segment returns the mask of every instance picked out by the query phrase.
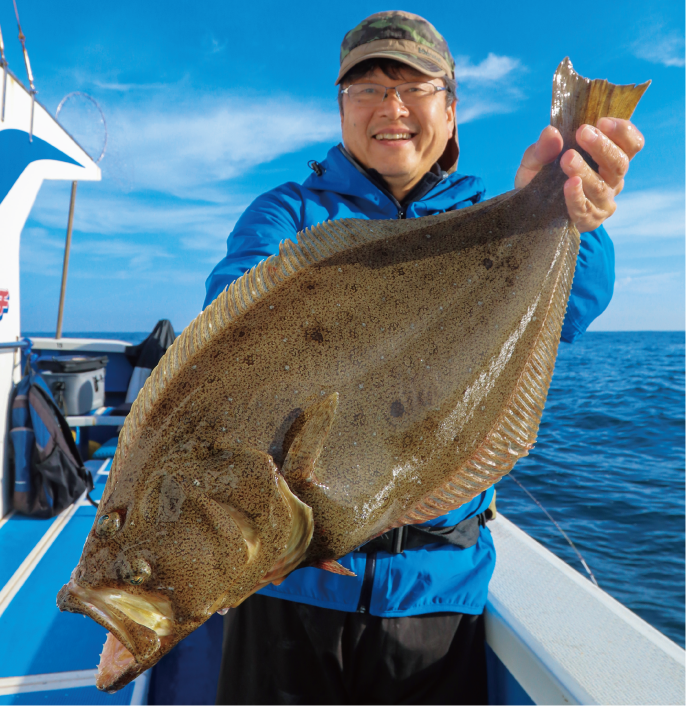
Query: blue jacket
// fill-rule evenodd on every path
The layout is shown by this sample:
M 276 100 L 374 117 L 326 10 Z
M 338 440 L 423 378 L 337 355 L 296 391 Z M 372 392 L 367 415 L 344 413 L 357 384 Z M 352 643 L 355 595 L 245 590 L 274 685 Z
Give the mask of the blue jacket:
M 424 196 L 404 208 L 350 161 L 339 147 L 333 147 L 321 165 L 324 173 L 310 175 L 303 184 L 287 183 L 259 196 L 241 216 L 229 238 L 227 256 L 220 261 L 207 280 L 205 307 L 234 280 L 262 259 L 277 253 L 280 240 L 294 237 L 297 232 L 327 220 L 344 218 L 397 219 L 401 210 L 406 218 L 431 215 L 470 206 L 484 199 L 485 189 L 481 178 L 454 173 L 446 176 Z M 407 616 L 445 611 L 480 615 L 485 605 L 489 582 L 495 566 L 495 550 L 489 529 L 482 527 L 477 544 L 467 550 L 437 543 L 396 555 L 379 552 L 365 580 L 368 556 L 354 551 L 339 562 L 356 573 L 355 579 L 312 568 L 296 570 L 279 587 L 271 585 L 259 592 L 265 595 L 350 612 L 357 611 L 364 581 L 373 582 L 368 610 L 374 615 L 385 617 Z M 562 340 L 571 342 L 584 332 L 590 324 L 607 306 L 612 296 L 614 281 L 614 250 L 607 233 L 601 228 L 581 235 L 581 246 L 567 312 L 562 331 Z M 423 526 L 449 526 L 485 511 L 495 493 L 492 488 L 450 513 L 428 522 Z

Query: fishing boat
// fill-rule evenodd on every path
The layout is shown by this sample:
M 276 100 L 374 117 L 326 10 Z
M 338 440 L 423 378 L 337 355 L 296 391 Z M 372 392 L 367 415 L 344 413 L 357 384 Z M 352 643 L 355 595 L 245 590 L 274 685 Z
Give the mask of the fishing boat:
M 0 82 L 0 549 L 0 704 L 66 704 L 213 703 L 221 651 L 221 618 L 217 614 L 153 668 L 115 694 L 100 693 L 93 683 L 106 631 L 91 620 L 58 611 L 54 598 L 76 564 L 96 511 L 85 495 L 52 519 L 36 519 L 14 512 L 11 503 L 13 480 L 10 464 L 9 409 L 30 351 L 54 358 L 64 356 L 107 357 L 103 405 L 66 418 L 85 459 L 91 442 L 101 443 L 95 458 L 85 461 L 94 478 L 93 500 L 97 501 L 104 487 L 124 415 L 117 412 L 131 386 L 134 369 L 129 359 L 130 341 L 61 337 L 61 314 L 56 337 L 26 339 L 21 336 L 19 273 L 20 234 L 44 179 L 76 181 L 101 179 L 100 167 L 36 99 L 29 68 L 28 89 L 9 69 L 2 53 Z M 490 704 L 613 704 L 684 704 L 684 650 L 538 543 L 501 514 L 489 525 L 499 555 L 485 614 Z M 72 197 L 67 243 L 68 248 L 74 204 Z

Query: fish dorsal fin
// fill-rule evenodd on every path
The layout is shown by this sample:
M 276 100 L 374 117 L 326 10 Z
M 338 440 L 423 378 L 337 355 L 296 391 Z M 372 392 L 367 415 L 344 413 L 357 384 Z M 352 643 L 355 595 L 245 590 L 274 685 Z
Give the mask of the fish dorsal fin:
M 407 233 L 431 225 L 436 217 L 422 219 L 374 221 L 360 219 L 347 219 L 322 223 L 297 234 L 297 243 L 287 239 L 280 243 L 279 254 L 268 257 L 236 280 L 184 330 L 167 351 L 145 383 L 132 406 L 122 430 L 111 473 L 114 482 L 120 464 L 149 414 L 151 408 L 188 360 L 223 330 L 286 280 L 304 270 L 336 254 L 373 241 Z
M 567 56 L 557 68 L 553 80 L 553 95 L 551 109 L 551 124 L 559 130 L 564 140 L 564 150 L 572 148 L 580 152 L 588 162 L 593 163 L 589 156 L 577 145 L 575 137 L 577 129 L 583 124 L 595 125 L 601 117 L 613 117 L 623 119 L 630 119 L 639 101 L 651 82 L 640 84 L 614 85 L 603 79 L 588 79 L 580 75 L 573 70 L 571 62 Z

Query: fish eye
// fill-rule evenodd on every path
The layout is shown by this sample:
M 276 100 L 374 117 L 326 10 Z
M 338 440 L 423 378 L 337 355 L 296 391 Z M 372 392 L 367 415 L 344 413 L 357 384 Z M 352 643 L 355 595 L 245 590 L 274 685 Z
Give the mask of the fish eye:
M 132 585 L 137 586 L 145 582 L 151 575 L 151 568 L 149 563 L 144 559 L 140 558 L 133 562 L 131 567 L 133 575 L 125 579 Z
M 96 534 L 101 537 L 112 536 L 121 528 L 121 517 L 119 513 L 115 512 L 111 512 L 102 515 L 98 520 L 96 524 Z

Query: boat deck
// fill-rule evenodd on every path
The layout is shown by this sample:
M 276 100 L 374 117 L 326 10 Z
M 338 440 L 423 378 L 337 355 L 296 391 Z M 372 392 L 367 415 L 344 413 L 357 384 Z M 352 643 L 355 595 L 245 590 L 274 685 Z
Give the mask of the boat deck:
M 512 704 L 550 703 L 684 704 L 684 651 L 500 515 L 490 526 L 499 558 L 490 588 L 486 616 L 489 703 Z M 217 614 L 166 655 L 155 667 L 115 694 L 102 693 L 94 685 L 95 667 L 106 636 L 105 629 L 81 615 L 58 612 L 55 597 L 77 562 L 97 510 L 84 498 L 52 520 L 37 520 L 11 514 L 0 523 L 0 704 L 212 704 L 214 700 L 221 652 L 222 620 Z M 95 480 L 94 500 L 101 497 L 112 460 L 87 462 Z
M 58 612 L 55 599 L 58 591 L 69 580 L 69 572 L 78 563 L 85 538 L 91 527 L 96 510 L 87 500 L 83 499 L 51 520 L 37 520 L 12 514 L 3 520 L 0 528 L 0 619 L 0 704 L 147 704 L 148 672 L 114 695 L 102 693 L 94 685 L 95 663 L 105 641 L 106 630 L 94 622 L 79 615 Z M 90 461 L 86 464 L 94 475 L 95 487 L 92 497 L 96 500 L 101 496 L 111 459 L 104 461 Z

